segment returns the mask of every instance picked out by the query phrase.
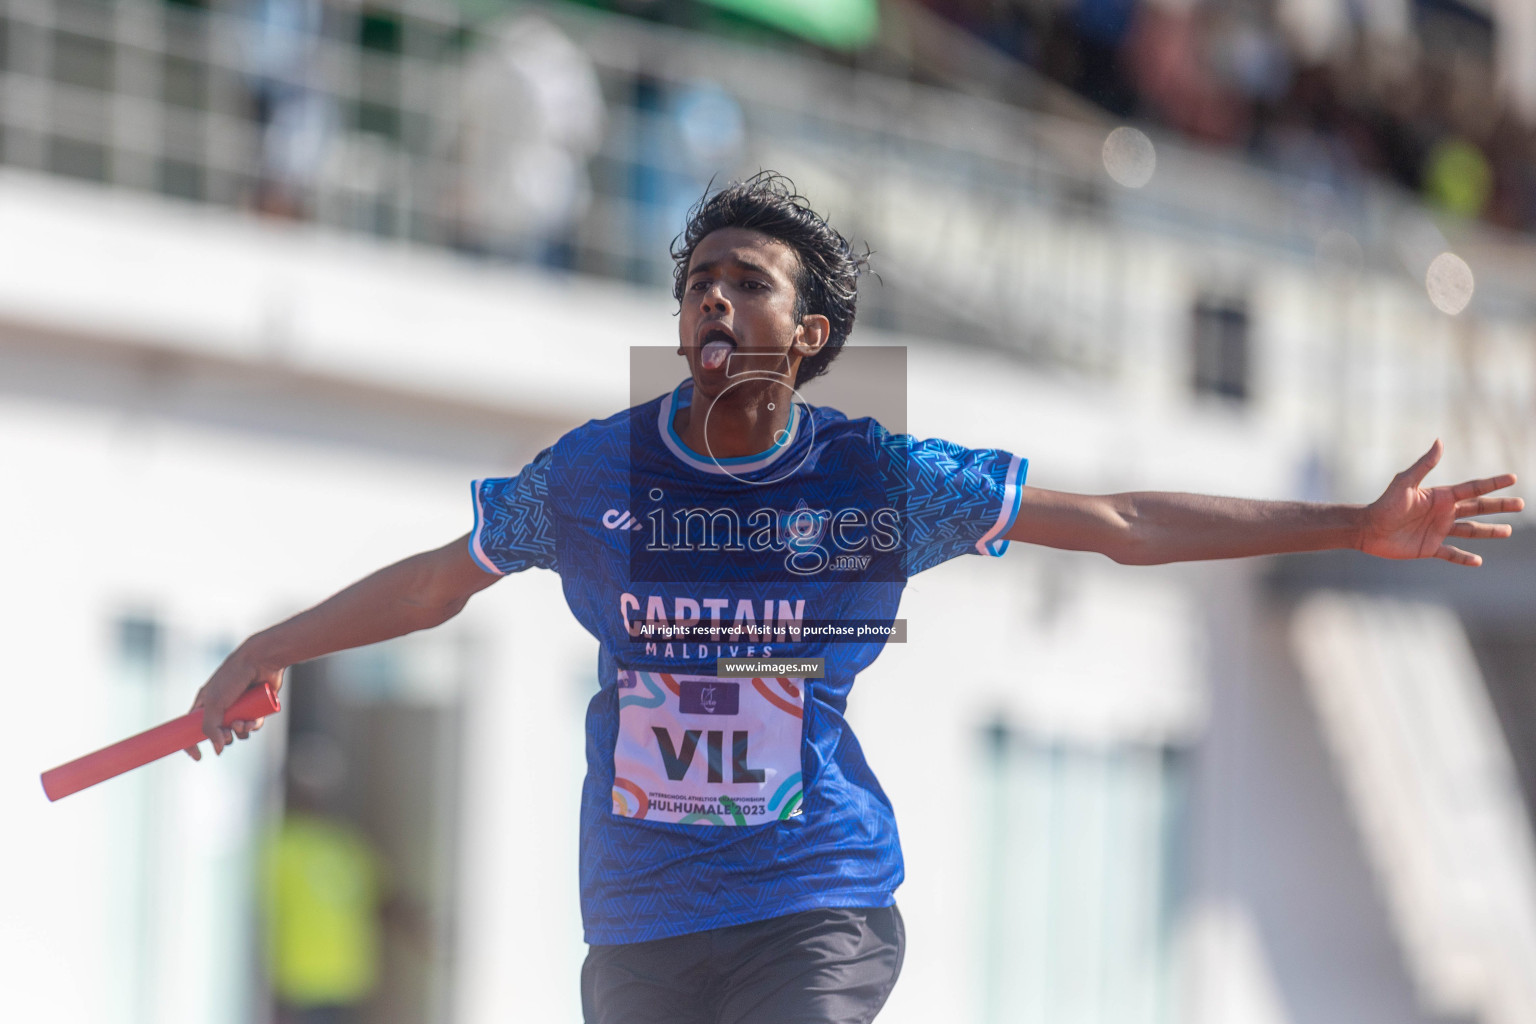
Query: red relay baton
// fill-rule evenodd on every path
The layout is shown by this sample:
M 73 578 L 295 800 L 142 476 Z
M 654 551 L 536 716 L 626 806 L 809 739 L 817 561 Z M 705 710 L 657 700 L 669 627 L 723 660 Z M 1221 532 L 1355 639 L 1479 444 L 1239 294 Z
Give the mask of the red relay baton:
M 50 801 L 55 801 L 101 782 L 192 746 L 206 738 L 202 730 L 202 709 L 196 709 L 184 715 L 45 772 L 41 776 L 43 788 Z M 246 690 L 225 713 L 223 724 L 228 726 L 237 721 L 249 721 L 278 712 L 281 708 L 276 693 L 268 683 Z

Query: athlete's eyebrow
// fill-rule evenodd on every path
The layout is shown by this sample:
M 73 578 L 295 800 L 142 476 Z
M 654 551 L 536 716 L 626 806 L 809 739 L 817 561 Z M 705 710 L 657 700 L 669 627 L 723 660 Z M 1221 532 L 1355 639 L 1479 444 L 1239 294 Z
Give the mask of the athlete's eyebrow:
M 731 262 L 749 271 L 761 274 L 765 276 L 772 276 L 767 268 L 751 260 L 736 256 L 731 256 L 726 258 Z M 696 274 L 714 271 L 722 261 L 718 260 L 711 260 L 693 267 L 688 274 L 690 278 Z

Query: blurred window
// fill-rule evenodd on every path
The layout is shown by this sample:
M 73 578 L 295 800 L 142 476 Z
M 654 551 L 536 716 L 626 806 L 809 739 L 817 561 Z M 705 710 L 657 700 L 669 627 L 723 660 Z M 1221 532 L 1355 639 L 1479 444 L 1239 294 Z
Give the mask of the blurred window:
M 1099 747 L 1062 743 L 998 724 L 987 731 L 987 803 L 981 807 L 987 861 L 983 894 L 984 1020 L 992 1024 L 1158 1024 L 1172 1019 L 1170 974 L 1187 770 L 1183 753 L 1173 748 L 1119 744 Z
M 399 55 L 403 49 L 404 28 L 402 20 L 398 13 L 376 8 L 365 8 L 358 20 L 358 41 L 361 48 Z
M 166 55 L 162 67 L 162 82 L 161 95 L 164 102 L 171 106 L 192 109 L 202 109 L 207 105 L 208 67 L 202 62 L 173 55 Z
M 104 40 L 68 31 L 60 31 L 54 35 L 53 75 L 59 82 L 102 91 L 110 90 L 113 80 L 113 53 L 111 45 Z
M 1248 399 L 1250 391 L 1250 319 L 1246 300 L 1232 297 L 1205 295 L 1198 299 L 1193 309 L 1192 329 L 1194 388 L 1197 393 L 1215 395 L 1241 402 Z
M 124 681 L 147 687 L 155 677 L 163 655 L 164 637 L 163 626 L 155 619 L 143 614 L 128 614 L 119 619 L 115 626 L 118 663 Z
M 195 201 L 205 199 L 205 178 L 202 167 L 197 164 L 185 161 L 168 159 L 161 161 L 159 168 L 159 190 L 166 195 Z
M 403 138 L 402 123 L 402 112 L 393 105 L 364 101 L 360 101 L 356 106 L 355 123 L 358 131 L 379 135 L 396 142 Z
M 62 137 L 54 137 L 49 144 L 48 171 L 61 176 L 100 182 L 106 182 L 109 178 L 109 158 L 107 149 L 100 144 Z

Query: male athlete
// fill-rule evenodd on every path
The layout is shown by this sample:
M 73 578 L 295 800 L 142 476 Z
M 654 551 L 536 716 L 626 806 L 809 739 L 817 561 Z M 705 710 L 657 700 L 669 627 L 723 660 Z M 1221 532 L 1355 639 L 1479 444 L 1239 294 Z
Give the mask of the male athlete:
M 1521 510 L 1521 499 L 1485 496 L 1514 483 L 1512 474 L 1431 489 L 1420 484 L 1441 457 L 1439 441 L 1368 506 L 1261 501 L 1155 492 L 1089 496 L 1025 486 L 1026 461 L 1007 452 L 889 434 L 877 423 L 795 401 L 793 388 L 826 371 L 852 330 L 861 259 L 782 177 L 766 172 L 701 199 L 674 248 L 680 348 L 689 376 L 669 394 L 569 432 L 513 477 L 474 482 L 474 527 L 467 536 L 382 569 L 314 607 L 245 640 L 196 696 L 215 752 L 262 723 L 220 724 L 225 709 L 251 684 L 280 685 L 287 665 L 442 624 L 501 577 L 536 565 L 560 573 L 571 611 L 600 642 L 600 686 L 586 713 L 587 769 L 581 808 L 581 906 L 589 951 L 580 982 L 588 1022 L 869 1022 L 883 1005 L 901 968 L 904 934 L 893 896 L 904 874 L 893 812 L 842 714 L 855 676 L 880 653 L 883 637 L 850 640 L 812 627 L 891 623 L 905 578 L 963 553 L 1002 555 L 1009 540 L 1101 553 L 1129 565 L 1352 547 L 1384 558 L 1438 558 L 1471 567 L 1482 561 L 1447 539 L 1509 537 L 1511 527 L 1466 521 L 1469 517 Z M 736 675 L 720 659 L 820 659 L 820 665 Z

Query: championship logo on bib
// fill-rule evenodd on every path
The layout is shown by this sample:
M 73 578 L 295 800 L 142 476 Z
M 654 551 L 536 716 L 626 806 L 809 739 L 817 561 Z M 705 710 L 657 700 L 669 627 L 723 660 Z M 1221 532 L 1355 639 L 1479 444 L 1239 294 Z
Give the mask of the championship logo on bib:
M 615 754 L 614 815 L 670 823 L 734 826 L 756 825 L 799 815 L 802 797 L 801 748 L 803 729 L 804 680 L 779 677 L 726 679 L 710 676 L 620 670 L 618 679 L 620 718 Z

